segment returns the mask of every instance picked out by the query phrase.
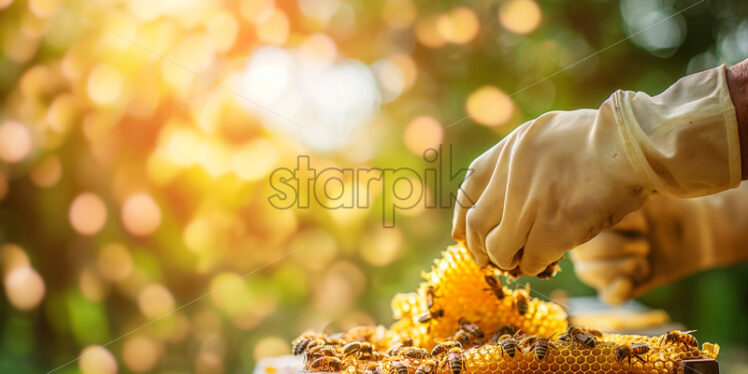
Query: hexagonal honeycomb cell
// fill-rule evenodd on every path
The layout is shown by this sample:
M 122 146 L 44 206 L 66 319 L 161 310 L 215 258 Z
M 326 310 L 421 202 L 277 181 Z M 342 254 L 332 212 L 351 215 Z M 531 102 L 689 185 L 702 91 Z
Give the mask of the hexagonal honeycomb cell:
M 510 289 L 492 281 L 488 277 L 498 280 L 495 271 L 477 266 L 463 246 L 455 245 L 447 249 L 429 272 L 423 274 L 425 280 L 416 292 L 395 295 L 391 304 L 394 316 L 399 320 L 390 327 L 359 327 L 334 336 L 311 333 L 303 334 L 293 342 L 294 350 L 305 355 L 305 370 L 312 372 L 340 372 L 374 374 L 442 374 L 559 373 L 674 373 L 679 360 L 694 358 L 717 358 L 720 346 L 705 342 L 701 349 L 683 344 L 662 344 L 662 336 L 653 337 L 634 335 L 602 334 L 586 345 L 573 339 L 560 339 L 567 330 L 567 315 L 560 305 L 531 298 L 527 289 Z M 513 355 L 491 336 L 508 326 L 519 331 L 512 337 L 501 338 L 518 343 Z M 447 348 L 433 350 L 440 343 Z

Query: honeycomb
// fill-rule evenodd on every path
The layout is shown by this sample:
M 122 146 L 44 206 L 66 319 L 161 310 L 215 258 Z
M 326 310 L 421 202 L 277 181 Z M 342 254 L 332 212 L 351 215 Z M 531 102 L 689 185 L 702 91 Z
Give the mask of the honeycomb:
M 465 248 L 457 245 L 448 248 L 443 254 L 442 258 L 436 260 L 431 272 L 422 274 L 426 281 L 421 284 L 417 293 L 397 294 L 392 301 L 392 309 L 395 318 L 402 319 L 391 328 L 397 333 L 411 337 L 416 345 L 431 349 L 437 342 L 453 336 L 460 317 L 476 322 L 482 330 L 489 334 L 493 333 L 499 326 L 509 325 L 527 334 L 550 336 L 554 333 L 561 334 L 567 329 L 567 315 L 561 306 L 529 297 L 527 289 L 512 290 L 501 285 L 502 292 L 505 296 L 500 301 L 488 287 L 484 276 L 493 276 L 496 271 L 479 267 L 472 259 Z M 445 311 L 443 317 L 434 319 L 427 323 L 418 323 L 417 317 L 428 311 L 426 292 L 429 287 L 434 287 L 436 296 L 433 308 L 441 308 Z M 519 293 L 528 298 L 528 310 L 521 316 L 515 302 Z
M 675 373 L 678 360 L 694 358 L 717 358 L 720 346 L 705 342 L 701 349 L 687 344 L 661 344 L 663 336 L 652 337 L 635 335 L 602 334 L 592 330 L 579 329 L 570 334 L 565 311 L 557 304 L 532 298 L 528 289 L 511 289 L 502 285 L 495 270 L 480 267 L 475 264 L 464 247 L 456 245 L 445 250 L 430 272 L 422 274 L 425 280 L 416 292 L 396 295 L 392 301 L 392 310 L 397 321 L 390 327 L 358 327 L 335 336 L 306 332 L 294 341 L 294 352 L 305 355 L 305 370 L 312 372 L 341 372 L 371 374 L 435 374 L 562 373 Z M 503 342 L 517 342 L 513 355 L 501 347 Z M 629 347 L 638 355 L 628 354 Z M 570 336 L 585 336 L 578 340 Z

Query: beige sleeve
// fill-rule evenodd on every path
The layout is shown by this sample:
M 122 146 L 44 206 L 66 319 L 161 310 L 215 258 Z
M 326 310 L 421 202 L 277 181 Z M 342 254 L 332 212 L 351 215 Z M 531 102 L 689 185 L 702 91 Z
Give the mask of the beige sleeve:
M 736 187 L 741 181 L 740 147 L 736 115 L 726 82 L 726 66 L 722 66 L 684 77 L 659 95 L 651 96 L 641 92 L 619 91 L 614 94 L 616 114 L 622 119 L 618 122 L 627 147 L 627 155 L 642 175 L 660 193 L 683 197 L 703 196 Z

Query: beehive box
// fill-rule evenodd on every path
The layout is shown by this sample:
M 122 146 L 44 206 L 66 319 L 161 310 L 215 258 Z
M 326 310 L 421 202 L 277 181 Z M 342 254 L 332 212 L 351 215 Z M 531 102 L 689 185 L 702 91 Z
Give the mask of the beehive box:
M 479 267 L 472 260 L 464 247 L 457 245 L 447 249 L 429 272 L 423 274 L 424 280 L 417 292 L 397 295 L 392 301 L 392 310 L 397 321 L 390 327 L 360 327 L 332 338 L 322 334 L 306 333 L 294 341 L 295 352 L 305 355 L 305 369 L 309 371 L 341 372 L 375 374 L 442 374 L 463 372 L 484 374 L 505 373 L 676 373 L 681 360 L 700 358 L 716 359 L 719 351 L 719 345 L 706 343 L 699 350 L 698 345 L 665 341 L 664 336 L 654 337 L 631 335 L 585 334 L 595 342 L 587 346 L 568 336 L 567 314 L 560 305 L 531 297 L 529 289 L 511 289 L 501 284 L 495 270 Z M 497 330 L 510 328 L 517 331 L 513 338 L 506 335 L 501 339 L 514 339 L 519 343 L 513 356 L 502 349 Z M 434 347 L 441 343 L 454 345 L 454 351 L 432 355 Z M 423 350 L 408 348 L 387 352 L 395 345 L 412 346 Z M 638 347 L 642 352 L 637 355 L 627 353 L 627 349 Z

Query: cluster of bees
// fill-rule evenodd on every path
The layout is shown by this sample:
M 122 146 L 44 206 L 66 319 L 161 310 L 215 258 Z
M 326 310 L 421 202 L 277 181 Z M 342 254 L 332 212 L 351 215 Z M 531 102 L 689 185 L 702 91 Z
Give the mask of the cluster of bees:
M 672 373 L 678 360 L 701 357 L 716 358 L 719 346 L 706 343 L 701 351 L 691 331 L 672 331 L 660 337 L 606 334 L 592 329 L 567 325 L 566 315 L 559 305 L 531 298 L 529 288 L 510 289 L 502 285 L 501 276 L 492 270 L 477 267 L 462 247 L 450 247 L 436 264 L 417 293 L 398 295 L 393 301 L 393 310 L 398 321 L 391 327 L 359 327 L 338 335 L 305 333 L 293 342 L 293 354 L 304 355 L 306 370 L 320 372 L 341 372 L 371 374 L 450 374 L 472 373 L 491 374 L 504 372 L 523 373 L 612 373 L 621 372 L 644 373 Z
M 653 348 L 646 342 L 618 344 L 602 340 L 605 336 L 597 330 L 571 326 L 554 341 L 554 336 L 546 337 L 534 335 L 526 335 L 510 326 L 501 326 L 485 343 L 478 341 L 487 335 L 474 323 L 463 320 L 454 338 L 437 344 L 429 351 L 420 347 L 414 347 L 412 339 L 406 338 L 393 344 L 383 351 L 376 349 L 379 344 L 373 333 L 360 333 L 368 328 L 361 328 L 354 334 L 330 336 L 308 332 L 302 335 L 293 342 L 293 354 L 304 356 L 306 370 L 321 372 L 339 372 L 346 371 L 367 374 L 430 374 L 442 371 L 453 374 L 460 374 L 467 370 L 467 356 L 475 356 L 479 348 L 491 347 L 499 350 L 501 359 L 527 361 L 528 357 L 539 362 L 548 361 L 552 351 L 564 350 L 567 356 L 572 349 L 589 350 L 602 345 L 607 346 L 621 370 L 633 368 L 632 358 L 646 364 L 646 356 Z M 670 345 L 681 346 L 686 351 L 698 351 L 698 341 L 690 334 L 694 331 L 671 331 L 659 338 L 657 348 Z M 469 335 L 471 348 L 465 348 L 457 337 Z

